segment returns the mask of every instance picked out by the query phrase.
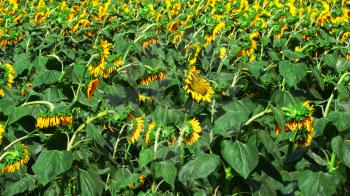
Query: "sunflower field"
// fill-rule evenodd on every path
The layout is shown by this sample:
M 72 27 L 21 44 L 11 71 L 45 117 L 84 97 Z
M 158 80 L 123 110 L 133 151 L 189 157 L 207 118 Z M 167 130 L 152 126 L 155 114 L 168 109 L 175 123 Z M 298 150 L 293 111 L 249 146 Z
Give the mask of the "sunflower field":
M 305 195 L 350 195 L 350 0 L 123 0 L 72 0 L 68 1 L 42 0 L 0 0 L 0 195 L 177 195 Z

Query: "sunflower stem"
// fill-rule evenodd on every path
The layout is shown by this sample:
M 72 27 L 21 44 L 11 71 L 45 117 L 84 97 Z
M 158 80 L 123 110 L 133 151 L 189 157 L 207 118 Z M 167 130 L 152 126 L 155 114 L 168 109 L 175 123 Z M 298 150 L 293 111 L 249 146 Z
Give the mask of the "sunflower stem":
M 32 102 L 27 102 L 23 103 L 20 107 L 23 107 L 29 105 L 37 105 L 42 104 L 47 106 L 50 110 L 51 111 L 53 111 L 55 107 L 54 104 L 50 103 L 52 102 L 44 101 L 30 101 Z
M 332 152 L 331 159 L 328 163 L 328 169 L 331 174 L 333 172 L 337 169 L 334 167 L 335 161 L 336 156 L 334 152 Z
M 12 152 L 7 152 L 3 153 L 0 157 L 0 163 L 4 157 L 5 158 L 8 154 L 9 154 Z
M 158 148 L 158 144 L 159 146 L 158 142 L 160 130 L 160 128 L 158 128 L 156 132 L 156 136 L 155 140 L 154 151 L 156 153 Z
M 98 56 L 100 54 L 93 54 L 90 58 L 85 66 L 84 72 L 82 77 L 78 85 L 78 86 L 77 90 L 73 99 L 72 105 L 77 101 L 82 87 L 83 86 L 82 83 L 85 77 L 88 67 L 94 58 Z
M 88 118 L 85 122 L 81 124 L 73 134 L 72 138 L 70 140 L 67 145 L 67 151 L 71 151 L 73 148 L 74 146 L 75 148 L 74 142 L 76 137 L 78 133 L 82 131 L 85 127 L 86 125 L 94 121 L 95 120 L 100 118 L 106 115 L 114 112 L 114 110 L 107 110 L 99 113 L 95 116 Z
M 334 89 L 331 95 L 328 100 L 325 111 L 324 112 L 323 116 L 324 118 L 327 117 L 330 107 L 331 104 L 333 100 L 335 95 L 334 96 L 334 91 L 337 90 L 337 86 L 340 85 L 345 78 L 346 76 L 350 75 L 350 72 L 347 72 L 342 75 L 337 83 L 337 85 Z
M 263 116 L 268 113 L 271 113 L 272 112 L 271 108 L 270 110 L 268 106 L 264 111 L 257 114 L 253 116 L 244 123 L 245 126 L 249 125 L 251 123 L 255 120 Z

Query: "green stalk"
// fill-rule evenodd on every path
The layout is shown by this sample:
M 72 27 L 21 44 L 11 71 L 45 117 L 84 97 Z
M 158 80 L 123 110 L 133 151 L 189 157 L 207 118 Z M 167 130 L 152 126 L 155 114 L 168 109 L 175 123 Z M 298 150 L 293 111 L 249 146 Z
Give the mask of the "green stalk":
M 328 100 L 325 111 L 323 115 L 323 117 L 327 117 L 330 107 L 331 104 L 333 100 L 335 95 L 334 96 L 334 91 L 337 90 L 337 86 L 340 85 L 345 78 L 346 76 L 350 75 L 350 72 L 347 72 L 343 74 L 337 83 L 337 85 L 334 89 L 331 95 Z
M 114 112 L 114 110 L 107 110 L 99 113 L 95 116 L 88 118 L 85 122 L 81 124 L 73 134 L 72 138 L 70 140 L 67 145 L 67 151 L 71 151 L 72 150 L 74 146 L 74 142 L 77 135 L 79 133 L 84 129 L 86 125 L 94 121 L 95 120 L 100 118 L 106 115 Z
M 54 104 L 50 103 L 52 102 L 44 101 L 30 101 L 32 102 L 27 102 L 23 103 L 20 107 L 23 107 L 29 105 L 37 105 L 42 104 L 47 106 L 50 110 L 51 111 L 53 111 L 54 107 L 55 108 Z

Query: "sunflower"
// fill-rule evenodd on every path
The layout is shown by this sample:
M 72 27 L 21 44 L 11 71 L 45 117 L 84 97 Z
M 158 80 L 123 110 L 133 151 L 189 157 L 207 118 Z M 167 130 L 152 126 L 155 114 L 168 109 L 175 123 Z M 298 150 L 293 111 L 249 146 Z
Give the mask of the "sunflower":
M 4 91 L 0 88 L 0 97 L 4 97 L 5 95 Z
M 2 144 L 2 142 L 3 134 L 5 130 L 3 125 L 1 123 L 0 125 L 0 144 Z
M 145 48 L 149 46 L 150 45 L 151 45 L 155 44 L 159 42 L 159 38 L 152 38 L 145 40 L 142 44 L 142 48 Z
M 142 95 L 144 94 L 139 94 L 138 97 L 139 101 L 144 103 L 148 102 L 152 102 L 153 98 L 152 96 Z
M 220 47 L 219 54 L 220 59 L 224 59 L 224 58 L 226 55 L 226 48 L 222 47 L 221 49 Z
M 142 187 L 144 185 L 145 181 L 145 177 L 141 175 L 139 176 L 138 177 L 138 187 L 136 188 Z M 131 189 L 135 189 L 135 184 L 133 183 L 129 185 L 130 190 Z
M 152 141 L 154 138 L 152 132 L 153 134 L 156 127 L 157 126 L 155 122 L 150 122 L 152 123 L 148 124 L 148 128 L 146 133 L 145 136 L 145 143 L 148 145 L 150 145 Z
M 136 117 L 135 122 L 136 122 L 133 127 L 135 127 L 131 134 L 129 138 L 129 142 L 131 143 L 135 143 L 138 139 L 143 129 L 144 125 L 144 119 L 141 117 L 137 118 Z M 136 128 L 135 126 L 136 123 Z
M 193 66 L 188 73 L 185 78 L 184 84 L 185 82 L 185 84 L 184 88 L 187 93 L 191 94 L 193 99 L 198 102 L 203 101 L 211 102 L 211 98 L 214 93 L 214 92 L 210 85 L 208 81 L 197 75 L 201 72 L 198 70 Z
M 186 144 L 191 145 L 197 141 L 199 141 L 198 140 L 200 136 L 199 134 L 203 131 L 202 130 L 201 126 L 199 122 L 196 118 L 192 118 L 192 119 L 188 121 L 183 129 L 182 128 L 183 134 L 183 140 Z
M 140 84 L 145 85 L 147 85 L 153 81 L 160 79 L 165 79 L 167 78 L 167 74 L 164 72 L 159 72 L 161 73 L 153 74 L 149 75 L 144 78 L 140 80 Z
M 46 14 L 42 12 L 38 12 L 38 14 L 37 12 L 34 18 L 34 22 L 37 24 L 41 23 L 45 21 L 47 16 Z
M 10 88 L 12 88 L 12 84 L 14 83 L 14 77 L 15 71 L 12 65 L 10 64 L 4 64 L 0 66 L 0 85 L 6 85 Z
M 66 114 L 55 115 L 53 114 L 47 114 L 45 115 L 40 116 L 37 118 L 37 122 L 36 127 L 41 128 L 55 127 L 62 126 L 67 126 L 72 124 L 73 119 L 72 115 Z
M 95 91 L 98 86 L 99 82 L 98 78 L 95 79 L 91 81 L 90 82 L 86 91 L 88 99 L 92 99 L 93 95 Z
M 295 132 L 296 130 L 296 137 L 294 141 L 298 148 L 305 146 L 307 146 L 311 144 L 313 133 L 314 135 L 313 119 L 312 115 L 314 111 L 314 107 L 309 103 L 311 102 L 307 100 L 302 104 L 301 105 L 292 107 L 285 115 L 286 118 L 285 131 L 290 131 Z M 280 135 L 282 131 L 280 127 L 277 124 L 275 127 L 275 133 L 276 135 Z
M 21 167 L 22 165 L 27 164 L 30 158 L 28 147 L 22 144 L 18 144 L 20 145 L 17 145 L 14 151 L 10 151 L 6 152 L 8 153 L 5 158 L 4 164 L 0 165 L 3 167 L 0 169 L 1 173 L 13 173 Z

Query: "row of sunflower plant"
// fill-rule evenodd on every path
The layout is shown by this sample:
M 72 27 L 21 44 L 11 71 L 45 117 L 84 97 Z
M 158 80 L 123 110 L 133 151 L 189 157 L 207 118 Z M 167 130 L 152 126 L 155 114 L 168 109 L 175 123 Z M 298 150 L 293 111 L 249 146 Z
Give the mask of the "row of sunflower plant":
M 349 195 L 350 175 L 350 104 L 350 0 L 238 0 L 190 0 L 184 1 L 164 0 L 87 0 L 65 1 L 43 0 L 0 0 L 0 195 L 236 195 Z

